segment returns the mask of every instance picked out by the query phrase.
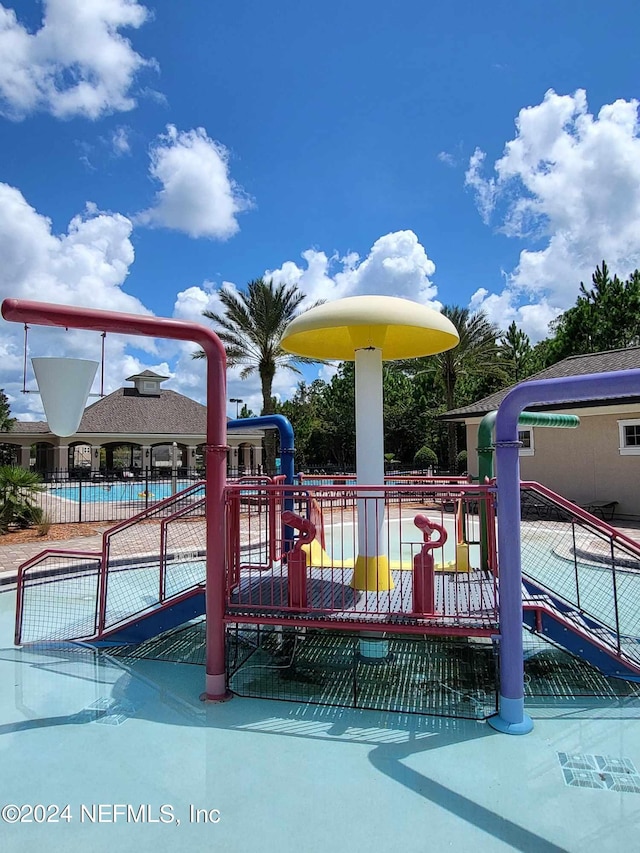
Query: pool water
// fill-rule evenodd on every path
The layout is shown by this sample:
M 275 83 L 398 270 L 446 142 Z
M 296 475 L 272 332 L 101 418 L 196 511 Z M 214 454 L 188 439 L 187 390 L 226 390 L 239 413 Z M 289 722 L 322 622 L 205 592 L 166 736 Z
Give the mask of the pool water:
M 176 492 L 184 489 L 193 484 L 190 480 L 178 480 L 174 489 L 170 481 L 149 482 L 148 486 L 145 482 L 111 482 L 64 486 L 54 488 L 51 493 L 57 497 L 76 502 L 100 503 L 117 501 L 130 502 L 149 500 L 155 502 L 169 497 Z

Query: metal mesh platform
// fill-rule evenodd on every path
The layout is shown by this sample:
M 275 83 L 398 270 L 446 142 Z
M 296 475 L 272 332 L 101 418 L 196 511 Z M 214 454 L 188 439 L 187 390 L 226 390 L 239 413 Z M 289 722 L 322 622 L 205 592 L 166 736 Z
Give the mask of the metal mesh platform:
M 386 663 L 363 663 L 358 656 L 360 636 L 324 630 L 301 632 L 291 629 L 276 630 L 235 625 L 228 633 L 227 650 L 231 689 L 240 696 L 277 699 L 302 703 L 363 708 L 438 716 L 482 719 L 494 712 L 496 703 L 497 661 L 493 645 L 485 640 L 466 640 L 457 638 L 389 636 L 390 660 Z M 539 637 L 525 633 L 525 689 L 527 700 L 539 705 L 565 703 L 572 705 L 576 699 L 591 698 L 606 701 L 640 697 L 640 685 L 606 677 L 585 662 L 575 658 Z M 144 658 L 205 666 L 205 622 L 203 618 L 136 646 L 109 650 L 110 654 L 132 660 Z

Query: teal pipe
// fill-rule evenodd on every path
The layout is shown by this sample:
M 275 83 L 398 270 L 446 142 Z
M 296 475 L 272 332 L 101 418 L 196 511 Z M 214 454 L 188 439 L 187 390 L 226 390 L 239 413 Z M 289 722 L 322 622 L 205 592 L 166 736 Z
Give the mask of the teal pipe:
M 483 485 L 487 479 L 491 480 L 494 476 L 493 467 L 493 435 L 497 414 L 497 409 L 484 415 L 478 429 L 478 482 Z M 580 424 L 579 416 L 554 413 L 536 413 L 523 411 L 519 414 L 518 425 L 563 428 L 577 428 Z M 489 569 L 486 507 L 482 502 L 479 509 L 480 525 L 481 567 L 485 570 Z

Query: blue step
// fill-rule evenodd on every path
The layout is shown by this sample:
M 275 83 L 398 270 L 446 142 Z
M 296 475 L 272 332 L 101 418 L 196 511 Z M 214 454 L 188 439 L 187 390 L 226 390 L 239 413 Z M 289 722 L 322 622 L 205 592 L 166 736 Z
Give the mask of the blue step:
M 535 610 L 528 609 L 523 611 L 523 620 L 526 626 L 537 633 L 541 633 L 551 641 L 592 665 L 606 676 L 615 677 L 634 682 L 640 682 L 640 658 L 634 661 L 632 656 L 628 656 L 618 650 L 616 636 L 614 632 L 582 613 L 573 609 L 567 603 L 557 600 L 549 590 L 543 590 L 527 578 L 523 581 L 526 591 L 531 597 L 531 604 L 541 605 Z M 622 646 L 628 644 L 633 650 L 637 645 L 637 639 L 633 638 L 622 639 Z
M 150 611 L 141 614 L 130 621 L 106 633 L 99 640 L 89 640 L 88 642 L 97 646 L 133 645 L 141 643 L 164 632 L 177 627 L 205 613 L 205 593 L 203 588 L 198 588 L 173 603 L 169 603 Z

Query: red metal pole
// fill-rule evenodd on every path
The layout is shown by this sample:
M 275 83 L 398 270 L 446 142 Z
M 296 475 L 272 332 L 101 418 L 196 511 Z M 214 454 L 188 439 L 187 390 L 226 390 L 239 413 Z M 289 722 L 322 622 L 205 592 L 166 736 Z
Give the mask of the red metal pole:
M 433 550 L 447 542 L 447 533 L 444 527 L 422 515 L 417 515 L 414 519 L 414 523 L 423 533 L 424 542 L 420 552 L 415 555 L 413 565 L 412 611 L 416 615 L 435 615 L 435 583 Z M 435 530 L 439 535 L 437 539 L 432 541 L 431 536 Z
M 8 298 L 2 304 L 2 315 L 7 321 L 71 328 L 191 341 L 200 344 L 207 357 L 207 430 L 205 454 L 206 466 L 206 508 L 207 578 L 206 589 L 207 635 L 205 700 L 220 701 L 230 698 L 226 686 L 224 618 L 225 602 L 224 491 L 226 480 L 226 460 L 228 448 L 226 442 L 226 354 L 220 339 L 211 329 L 194 323 L 150 316 L 127 314 Z

